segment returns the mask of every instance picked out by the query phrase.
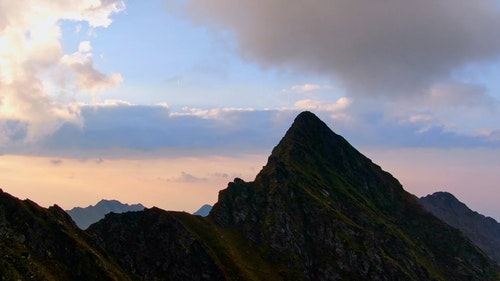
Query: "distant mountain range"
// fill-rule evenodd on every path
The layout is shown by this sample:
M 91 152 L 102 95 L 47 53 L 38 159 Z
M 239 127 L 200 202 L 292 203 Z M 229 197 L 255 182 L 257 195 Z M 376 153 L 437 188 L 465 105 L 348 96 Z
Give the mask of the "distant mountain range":
M 56 205 L 45 210 L 29 200 L 22 201 L 0 191 L 0 275 L 5 280 L 271 280 L 372 280 L 481 281 L 500 280 L 500 267 L 459 231 L 425 210 L 416 197 L 406 192 L 397 180 L 356 150 L 343 138 L 332 131 L 311 112 L 303 112 L 297 116 L 293 124 L 268 158 L 267 163 L 251 183 L 237 178 L 219 193 L 218 201 L 206 217 L 152 208 L 136 212 L 110 213 L 84 231 L 78 228 L 68 215 Z
M 422 204 L 426 209 L 445 222 L 454 227 L 460 230 L 494 260 L 500 265 L 500 225 L 497 221 L 490 217 L 486 217 L 468 208 L 465 204 L 461 202 L 454 196 L 447 192 L 437 192 L 433 194 L 423 197 L 419 199 Z
M 200 209 L 193 213 L 193 215 L 196 215 L 204 217 L 208 216 L 212 208 L 212 206 L 207 204 L 204 204 Z
M 132 211 L 141 211 L 146 208 L 141 204 L 135 204 L 131 205 L 122 203 L 117 200 L 105 200 L 103 199 L 95 205 L 90 205 L 86 207 L 75 207 L 70 210 L 66 210 L 66 211 L 81 229 L 86 229 L 92 224 L 104 218 L 106 214 L 113 212 L 114 213 L 122 213 Z M 205 204 L 192 214 L 204 217 L 206 217 L 212 208 L 212 205 Z
M 105 217 L 105 215 L 111 212 L 116 213 L 122 213 L 132 211 L 141 211 L 146 208 L 141 204 L 135 204 L 131 205 L 122 203 L 116 200 L 100 200 L 95 206 L 93 205 L 84 208 L 82 207 L 76 207 L 70 210 L 66 211 L 80 228 L 85 229 L 89 227 L 92 224 L 100 220 Z

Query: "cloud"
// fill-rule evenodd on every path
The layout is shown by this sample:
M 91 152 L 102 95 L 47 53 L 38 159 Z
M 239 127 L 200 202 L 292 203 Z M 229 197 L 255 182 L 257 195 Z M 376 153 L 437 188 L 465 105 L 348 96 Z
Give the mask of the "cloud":
M 436 84 L 452 79 L 452 75 L 463 67 L 500 58 L 500 10 L 496 0 L 473 1 L 461 0 L 446 0 L 442 1 L 426 0 L 418 1 L 406 0 L 372 1 L 368 0 L 294 1 L 277 0 L 240 2 L 227 0 L 211 0 L 199 1 L 189 0 L 185 6 L 185 12 L 193 22 L 232 32 L 243 57 L 265 66 L 292 69 L 300 73 L 325 75 L 336 81 L 340 81 L 350 94 L 361 96 L 402 96 L 424 94 Z
M 62 64 L 68 68 L 74 76 L 77 88 L 81 90 L 93 92 L 117 86 L 122 82 L 123 78 L 119 73 L 113 73 L 109 76 L 105 75 L 94 68 L 92 57 L 92 49 L 90 41 L 84 41 L 79 44 L 78 52 L 68 55 L 64 55 L 61 59 Z
M 173 115 L 178 116 L 196 116 L 205 119 L 215 119 L 224 120 L 233 119 L 230 117 L 234 117 L 238 115 L 238 113 L 242 113 L 247 112 L 245 113 L 256 111 L 252 108 L 244 108 L 224 107 L 207 109 L 193 108 L 185 107 L 182 108 L 183 112 L 173 113 Z
M 343 97 L 334 102 L 330 102 L 320 101 L 309 99 L 300 100 L 295 103 L 294 106 L 295 109 L 303 111 L 303 110 L 307 110 L 315 112 L 327 112 L 332 119 L 337 120 L 343 119 L 348 121 L 351 117 L 346 113 L 345 114 L 345 109 L 350 105 L 350 101 L 347 97 Z
M 117 103 L 113 105 L 105 103 L 98 105 L 82 105 L 81 110 L 82 118 L 86 119 L 84 126 L 66 122 L 51 135 L 44 139 L 30 144 L 19 142 L 9 144 L 0 149 L 0 154 L 43 155 L 53 158 L 100 159 L 159 157 L 181 157 L 217 155 L 236 157 L 240 155 L 269 153 L 284 135 L 298 113 L 304 110 L 311 110 L 329 125 L 332 130 L 342 135 L 357 147 L 457 147 L 467 148 L 484 147 L 500 147 L 499 131 L 493 127 L 480 130 L 473 128 L 469 131 L 459 131 L 450 123 L 443 122 L 440 117 L 425 111 L 414 111 L 393 115 L 381 113 L 378 107 L 371 111 L 359 107 L 356 103 L 346 106 L 343 98 L 335 102 L 307 100 L 298 103 L 296 107 L 288 108 L 260 110 L 247 110 L 224 108 L 200 110 L 190 109 L 175 113 L 165 105 L 149 106 Z
M 485 88 L 474 84 L 458 83 L 441 83 L 433 86 L 428 93 L 427 101 L 429 105 L 436 107 L 452 106 L 453 107 L 486 107 L 492 109 L 492 110 L 496 108 L 498 104 L 497 100 L 487 94 Z
M 61 159 L 51 159 L 50 162 L 52 165 L 57 166 L 61 165 L 63 162 Z
M 301 85 L 293 85 L 290 89 L 292 92 L 305 93 L 319 90 L 324 89 L 328 89 L 331 87 L 315 84 L 305 84 Z
M 247 110 L 224 108 L 204 110 L 187 109 L 180 112 L 173 112 L 164 104 L 152 106 L 125 104 L 118 102 L 112 105 L 106 102 L 101 104 L 91 105 L 81 105 L 81 114 L 86 123 L 82 126 L 69 123 L 65 123 L 51 135 L 44 139 L 32 144 L 13 143 L 4 147 L 2 151 L 12 154 L 34 154 L 53 155 L 78 158 L 110 158 L 146 154 L 153 156 L 158 155 L 183 156 L 190 155 L 195 156 L 224 154 L 245 154 L 272 148 L 284 134 L 298 111 L 262 110 Z
M 488 141 L 495 142 L 500 142 L 500 129 L 483 129 L 485 128 L 476 130 L 475 135 L 477 136 L 486 138 Z
M 229 178 L 229 174 L 227 173 L 222 172 L 218 172 L 211 175 L 215 177 L 225 178 Z
M 203 178 L 195 176 L 186 172 L 182 171 L 181 173 L 182 174 L 177 177 L 172 178 L 168 179 L 168 181 L 177 182 L 186 182 L 190 183 L 197 182 L 202 182 L 207 181 L 207 178 Z
M 4 1 L 0 10 L 0 90 L 2 94 L 0 98 L 0 123 L 1 145 L 14 140 L 31 142 L 49 135 L 68 122 L 81 125 L 80 107 L 76 104 L 66 103 L 53 99 L 57 92 L 66 89 L 71 92 L 99 90 L 109 86 L 113 86 L 120 82 L 121 76 L 113 74 L 109 77 L 93 68 L 91 45 L 89 41 L 82 42 L 78 51 L 69 55 L 64 54 L 62 46 L 62 33 L 60 25 L 63 20 L 87 22 L 91 28 L 106 27 L 111 24 L 110 15 L 124 10 L 124 2 L 120 0 L 69 0 L 41 1 L 29 0 L 21 0 L 13 2 Z
M 348 107 L 350 103 L 349 99 L 345 97 L 341 97 L 343 98 L 339 98 L 335 103 L 329 102 L 320 101 L 309 99 L 300 100 L 295 103 L 294 107 L 301 110 L 326 111 L 339 111 L 344 109 Z

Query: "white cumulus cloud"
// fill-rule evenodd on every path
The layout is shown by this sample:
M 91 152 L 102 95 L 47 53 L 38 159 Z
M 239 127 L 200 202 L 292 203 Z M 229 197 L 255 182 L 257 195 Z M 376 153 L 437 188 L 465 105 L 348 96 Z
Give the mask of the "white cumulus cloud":
M 305 93 L 318 90 L 324 89 L 328 89 L 331 87 L 315 84 L 305 84 L 301 85 L 294 85 L 289 89 L 294 92 Z
M 100 72 L 94 68 L 92 57 L 92 47 L 89 41 L 84 41 L 79 44 L 78 51 L 72 54 L 63 56 L 61 60 L 62 64 L 70 69 L 74 77 L 78 89 L 92 92 L 116 86 L 122 82 L 122 76 L 118 73 L 113 73 L 109 76 Z
M 331 102 L 319 101 L 310 99 L 306 99 L 298 101 L 294 104 L 296 109 L 305 110 L 332 111 L 339 111 L 345 109 L 349 106 L 350 102 L 349 98 L 343 97 L 339 99 L 335 102 Z
M 117 85 L 122 77 L 118 74 L 105 75 L 94 68 L 92 61 L 91 44 L 87 41 L 81 43 L 78 52 L 68 55 L 64 54 L 62 46 L 62 33 L 60 25 L 63 20 L 87 22 L 92 28 L 109 26 L 112 21 L 110 16 L 123 10 L 125 6 L 123 0 L 58 0 L 50 1 L 20 0 L 16 1 L 0 0 L 0 133 L 2 137 L 0 141 L 4 143 L 14 138 L 32 141 L 51 134 L 65 122 L 81 123 L 80 107 L 76 104 L 69 104 L 57 101 L 52 98 L 51 89 L 62 87 L 78 91 L 94 91 Z

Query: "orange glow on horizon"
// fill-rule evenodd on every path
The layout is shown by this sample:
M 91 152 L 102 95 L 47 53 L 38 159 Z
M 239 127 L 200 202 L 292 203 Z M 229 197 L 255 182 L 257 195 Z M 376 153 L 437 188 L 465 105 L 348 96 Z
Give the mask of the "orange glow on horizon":
M 65 209 L 70 209 L 77 206 L 82 207 L 93 205 L 102 199 L 115 199 L 128 204 L 140 203 L 148 207 L 156 206 L 163 209 L 192 212 L 196 210 L 204 204 L 213 204 L 217 201 L 218 191 L 226 188 L 227 183 L 238 177 L 248 181 L 253 180 L 267 158 L 261 155 L 249 155 L 239 158 L 220 157 L 160 159 L 109 160 L 94 159 L 85 161 L 75 159 L 19 156 L 5 155 L 0 157 L 0 187 L 6 192 L 21 199 L 28 198 L 40 205 L 46 207 L 56 204 Z

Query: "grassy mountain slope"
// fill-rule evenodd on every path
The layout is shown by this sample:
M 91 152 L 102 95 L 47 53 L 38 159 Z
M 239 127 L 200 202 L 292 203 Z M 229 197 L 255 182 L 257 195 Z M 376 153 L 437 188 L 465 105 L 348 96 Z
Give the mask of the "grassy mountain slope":
M 0 275 L 2 280 L 130 280 L 128 276 L 99 249 L 91 246 L 90 237 L 78 228 L 67 214 L 60 207 L 55 206 L 45 209 L 28 200 L 22 201 L 0 190 Z

